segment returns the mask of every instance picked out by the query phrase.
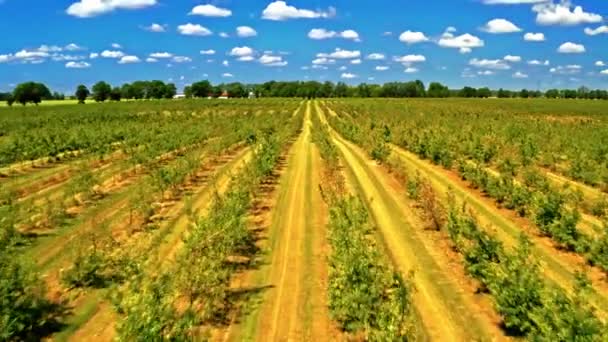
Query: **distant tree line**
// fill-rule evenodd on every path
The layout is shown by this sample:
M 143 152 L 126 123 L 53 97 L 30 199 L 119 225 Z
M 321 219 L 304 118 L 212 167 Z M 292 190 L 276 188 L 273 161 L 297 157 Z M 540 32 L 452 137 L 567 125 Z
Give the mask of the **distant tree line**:
M 456 97 L 471 98 L 534 98 L 599 99 L 608 100 L 608 90 L 593 90 L 583 86 L 577 89 L 552 89 L 545 91 L 523 89 L 519 91 L 514 91 L 502 89 L 492 90 L 486 87 L 478 88 L 466 86 L 461 89 L 451 89 L 438 82 L 431 82 L 427 88 L 421 80 L 405 82 L 390 82 L 382 85 L 362 83 L 358 85 L 348 85 L 344 82 L 290 81 L 271 81 L 260 84 L 245 84 L 237 82 L 214 85 L 205 80 L 184 87 L 184 97 L 192 98 L 220 97 L 225 91 L 231 98 L 246 98 L 252 93 L 257 97 L 290 97 L 313 98 L 346 97 L 417 98 L 421 97 L 436 98 Z M 116 101 L 123 99 L 171 99 L 178 93 L 175 84 L 156 80 L 152 81 L 137 81 L 113 87 L 104 81 L 97 82 L 90 90 L 84 85 L 78 86 L 73 97 L 83 104 L 88 97 L 97 102 Z M 66 97 L 60 93 L 52 93 L 45 84 L 34 82 L 18 84 L 12 93 L 0 93 L 0 101 L 6 101 L 10 106 L 14 103 L 24 104 L 30 103 L 37 104 L 44 100 L 61 100 Z

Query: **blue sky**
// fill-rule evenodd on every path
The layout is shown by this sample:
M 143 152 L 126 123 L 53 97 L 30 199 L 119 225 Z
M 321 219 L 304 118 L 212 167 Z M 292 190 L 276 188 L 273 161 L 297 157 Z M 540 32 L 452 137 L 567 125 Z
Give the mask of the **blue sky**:
M 79 83 L 90 85 L 101 79 L 116 85 L 137 80 L 157 79 L 173 82 L 180 88 L 194 81 L 208 79 L 215 83 L 238 81 L 249 83 L 271 80 L 306 80 L 380 83 L 420 79 L 426 82 L 439 81 L 455 88 L 465 85 L 513 88 L 589 87 L 608 88 L 608 3 L 604 0 L 374 0 L 290 0 L 286 1 L 252 0 L 171 1 L 167 0 L 0 0 L 0 31 L 5 32 L 0 43 L 0 90 L 10 90 L 17 83 L 32 80 L 45 82 L 54 90 L 71 93 Z

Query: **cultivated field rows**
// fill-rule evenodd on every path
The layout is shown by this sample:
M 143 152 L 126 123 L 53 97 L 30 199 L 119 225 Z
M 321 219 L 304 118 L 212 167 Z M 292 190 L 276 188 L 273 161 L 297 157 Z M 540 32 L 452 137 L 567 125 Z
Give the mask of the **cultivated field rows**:
M 0 210 L 9 220 L 2 221 L 4 258 L 15 258 L 16 267 L 36 274 L 43 299 L 54 307 L 36 316 L 57 324 L 34 324 L 24 336 L 43 336 L 52 340 L 94 341 L 163 339 L 228 341 L 343 340 L 419 340 L 450 341 L 535 339 L 546 340 L 584 336 L 583 340 L 603 340 L 608 316 L 608 287 L 606 265 L 608 250 L 602 210 L 591 210 L 605 197 L 600 184 L 585 184 L 568 176 L 566 161 L 552 169 L 541 161 L 540 152 L 522 165 L 512 155 L 508 163 L 498 159 L 512 151 L 504 146 L 489 159 L 469 158 L 446 143 L 426 155 L 407 137 L 423 132 L 430 139 L 441 139 L 420 122 L 416 129 L 407 119 L 409 114 L 388 114 L 413 104 L 403 101 L 382 105 L 361 100 L 256 100 L 250 109 L 235 100 L 197 111 L 197 101 L 150 115 L 150 108 L 135 108 L 145 120 L 137 129 L 146 128 L 157 114 L 168 120 L 156 137 L 142 134 L 135 144 L 107 139 L 107 144 L 55 162 L 42 158 L 37 166 L 13 167 L 25 162 L 15 154 L 5 168 L 17 171 L 0 180 L 4 190 Z M 534 200 L 510 205 L 514 191 L 523 191 Z M 189 137 L 170 143 L 159 142 L 180 131 Z M 547 182 L 527 177 L 534 170 L 547 176 Z M 569 197 L 570 189 L 580 189 L 580 195 Z M 556 196 L 557 208 L 547 204 Z M 445 107 L 428 114 L 446 113 Z M 504 193 L 493 189 L 508 186 Z M 444 127 L 456 129 L 451 121 Z

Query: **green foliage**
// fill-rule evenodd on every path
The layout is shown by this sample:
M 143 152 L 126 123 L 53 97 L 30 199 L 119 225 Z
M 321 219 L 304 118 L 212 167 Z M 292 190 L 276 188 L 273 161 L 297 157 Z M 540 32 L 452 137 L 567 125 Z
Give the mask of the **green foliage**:
M 81 85 L 78 86 L 76 92 L 75 91 L 75 96 L 77 99 L 79 104 L 84 104 L 86 99 L 90 94 L 90 92 L 86 86 L 81 84 Z
M 37 105 L 44 99 L 48 99 L 52 97 L 50 90 L 45 85 L 41 83 L 31 82 L 25 82 L 27 83 L 18 84 L 15 88 L 13 92 L 12 98 L 14 101 L 24 105 L 30 102 Z
M 398 340 L 407 338 L 411 332 L 412 324 L 411 309 L 411 286 L 398 274 L 385 265 L 370 234 L 375 230 L 364 206 L 357 198 L 342 198 L 335 202 L 330 209 L 329 235 L 332 252 L 330 257 L 329 290 L 329 306 L 331 315 L 345 331 L 353 333 L 363 332 L 370 340 Z
M 92 91 L 93 99 L 97 102 L 103 102 L 110 98 L 110 97 L 112 90 L 112 86 L 107 83 L 103 81 L 101 81 L 97 83 L 92 87 Z

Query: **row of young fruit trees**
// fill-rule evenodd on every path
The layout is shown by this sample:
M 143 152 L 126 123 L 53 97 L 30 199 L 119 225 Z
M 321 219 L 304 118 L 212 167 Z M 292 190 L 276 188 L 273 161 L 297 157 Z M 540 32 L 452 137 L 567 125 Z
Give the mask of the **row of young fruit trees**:
M 60 274 L 65 291 L 80 289 L 86 293 L 102 287 L 118 313 L 125 316 L 117 327 L 118 338 L 144 340 L 148 337 L 180 339 L 193 336 L 193 329 L 223 312 L 228 282 L 235 267 L 222 258 L 244 252 L 251 242 L 245 219 L 255 187 L 270 172 L 285 141 L 301 125 L 301 116 L 291 119 L 297 100 L 286 103 L 270 101 L 256 105 L 227 101 L 218 106 L 212 104 L 201 107 L 199 102 L 163 103 L 163 111 L 157 111 L 160 103 L 146 102 L 117 106 L 113 104 L 87 107 L 87 113 L 75 111 L 74 107 L 31 108 L 26 115 L 5 115 L 0 120 L 3 132 L 0 148 L 4 157 L 2 165 L 34 159 L 39 166 L 56 162 L 56 158 L 38 159 L 44 156 L 60 157 L 62 151 L 80 151 L 60 158 L 72 166 L 74 175 L 48 199 L 21 193 L 10 181 L 20 177 L 9 170 L 2 181 L 3 191 L 0 198 L 0 256 L 1 340 L 35 339 L 57 330 L 68 315 L 65 305 L 48 300 L 44 281 L 40 276 L 36 262 L 27 257 L 29 250 L 36 247 L 37 241 L 25 234 L 34 226 L 51 231 L 67 231 L 78 235 L 78 246 L 70 267 Z M 233 181 L 226 195 L 217 195 L 207 218 L 192 217 L 197 223 L 188 236 L 183 250 L 176 258 L 177 269 L 157 275 L 149 254 L 157 247 L 168 229 L 160 229 L 154 220 L 163 202 L 184 196 L 184 185 L 193 183 L 209 161 L 236 150 L 253 150 L 254 157 Z M 98 222 L 90 239 L 78 230 L 87 229 L 68 208 L 102 206 L 120 198 L 121 193 L 129 195 L 128 209 L 149 239 L 136 235 L 139 240 L 150 240 L 144 245 L 115 240 L 104 222 Z M 21 126 L 48 133 L 49 139 L 34 155 L 14 146 L 24 146 L 29 138 L 21 135 Z M 102 184 L 114 178 L 132 178 L 127 188 L 105 193 Z M 101 164 L 115 167 L 107 174 L 92 166 Z M 105 129 L 120 131 L 111 138 L 104 137 Z M 31 216 L 34 211 L 45 214 Z
M 579 211 L 584 210 L 579 197 L 568 196 L 568 190 L 553 185 L 543 174 L 543 169 L 552 166 L 544 164 L 543 155 L 554 153 L 553 148 L 537 141 L 547 135 L 560 139 L 564 154 L 582 149 L 578 141 L 567 134 L 584 127 L 593 130 L 599 123 L 587 126 L 543 122 L 526 127 L 526 117 L 506 114 L 498 110 L 482 113 L 479 108 L 458 107 L 456 103 L 433 106 L 428 102 L 402 101 L 331 101 L 330 106 L 338 115 L 329 118 L 330 124 L 343 136 L 367 150 L 372 158 L 386 164 L 399 173 L 408 190 L 408 195 L 419 203 L 422 213 L 434 228 L 447 234 L 455 251 L 461 255 L 467 273 L 480 284 L 478 290 L 491 296 L 496 311 L 502 318 L 507 333 L 533 340 L 602 340 L 608 327 L 597 316 L 588 298 L 593 289 L 584 272 L 577 272 L 573 293 L 543 279 L 539 262 L 534 257 L 530 240 L 523 233 L 516 248 L 508 248 L 490 231 L 482 227 L 472 211 L 467 208 L 466 202 L 458 202 L 450 192 L 446 196 L 436 193 L 430 181 L 420 174 L 408 174 L 402 165 L 389 158 L 393 146 L 399 146 L 449 170 L 453 170 L 496 201 L 498 205 L 514 210 L 533 221 L 541 233 L 554 239 L 561 248 L 583 255 L 591 265 L 596 265 L 608 274 L 608 231 L 593 237 L 585 235 L 577 227 L 580 216 Z M 597 135 L 590 134 L 585 140 L 597 139 Z M 594 212 L 603 218 L 604 211 Z M 604 206 L 602 200 L 593 207 Z M 527 118 L 534 122 L 540 117 Z

